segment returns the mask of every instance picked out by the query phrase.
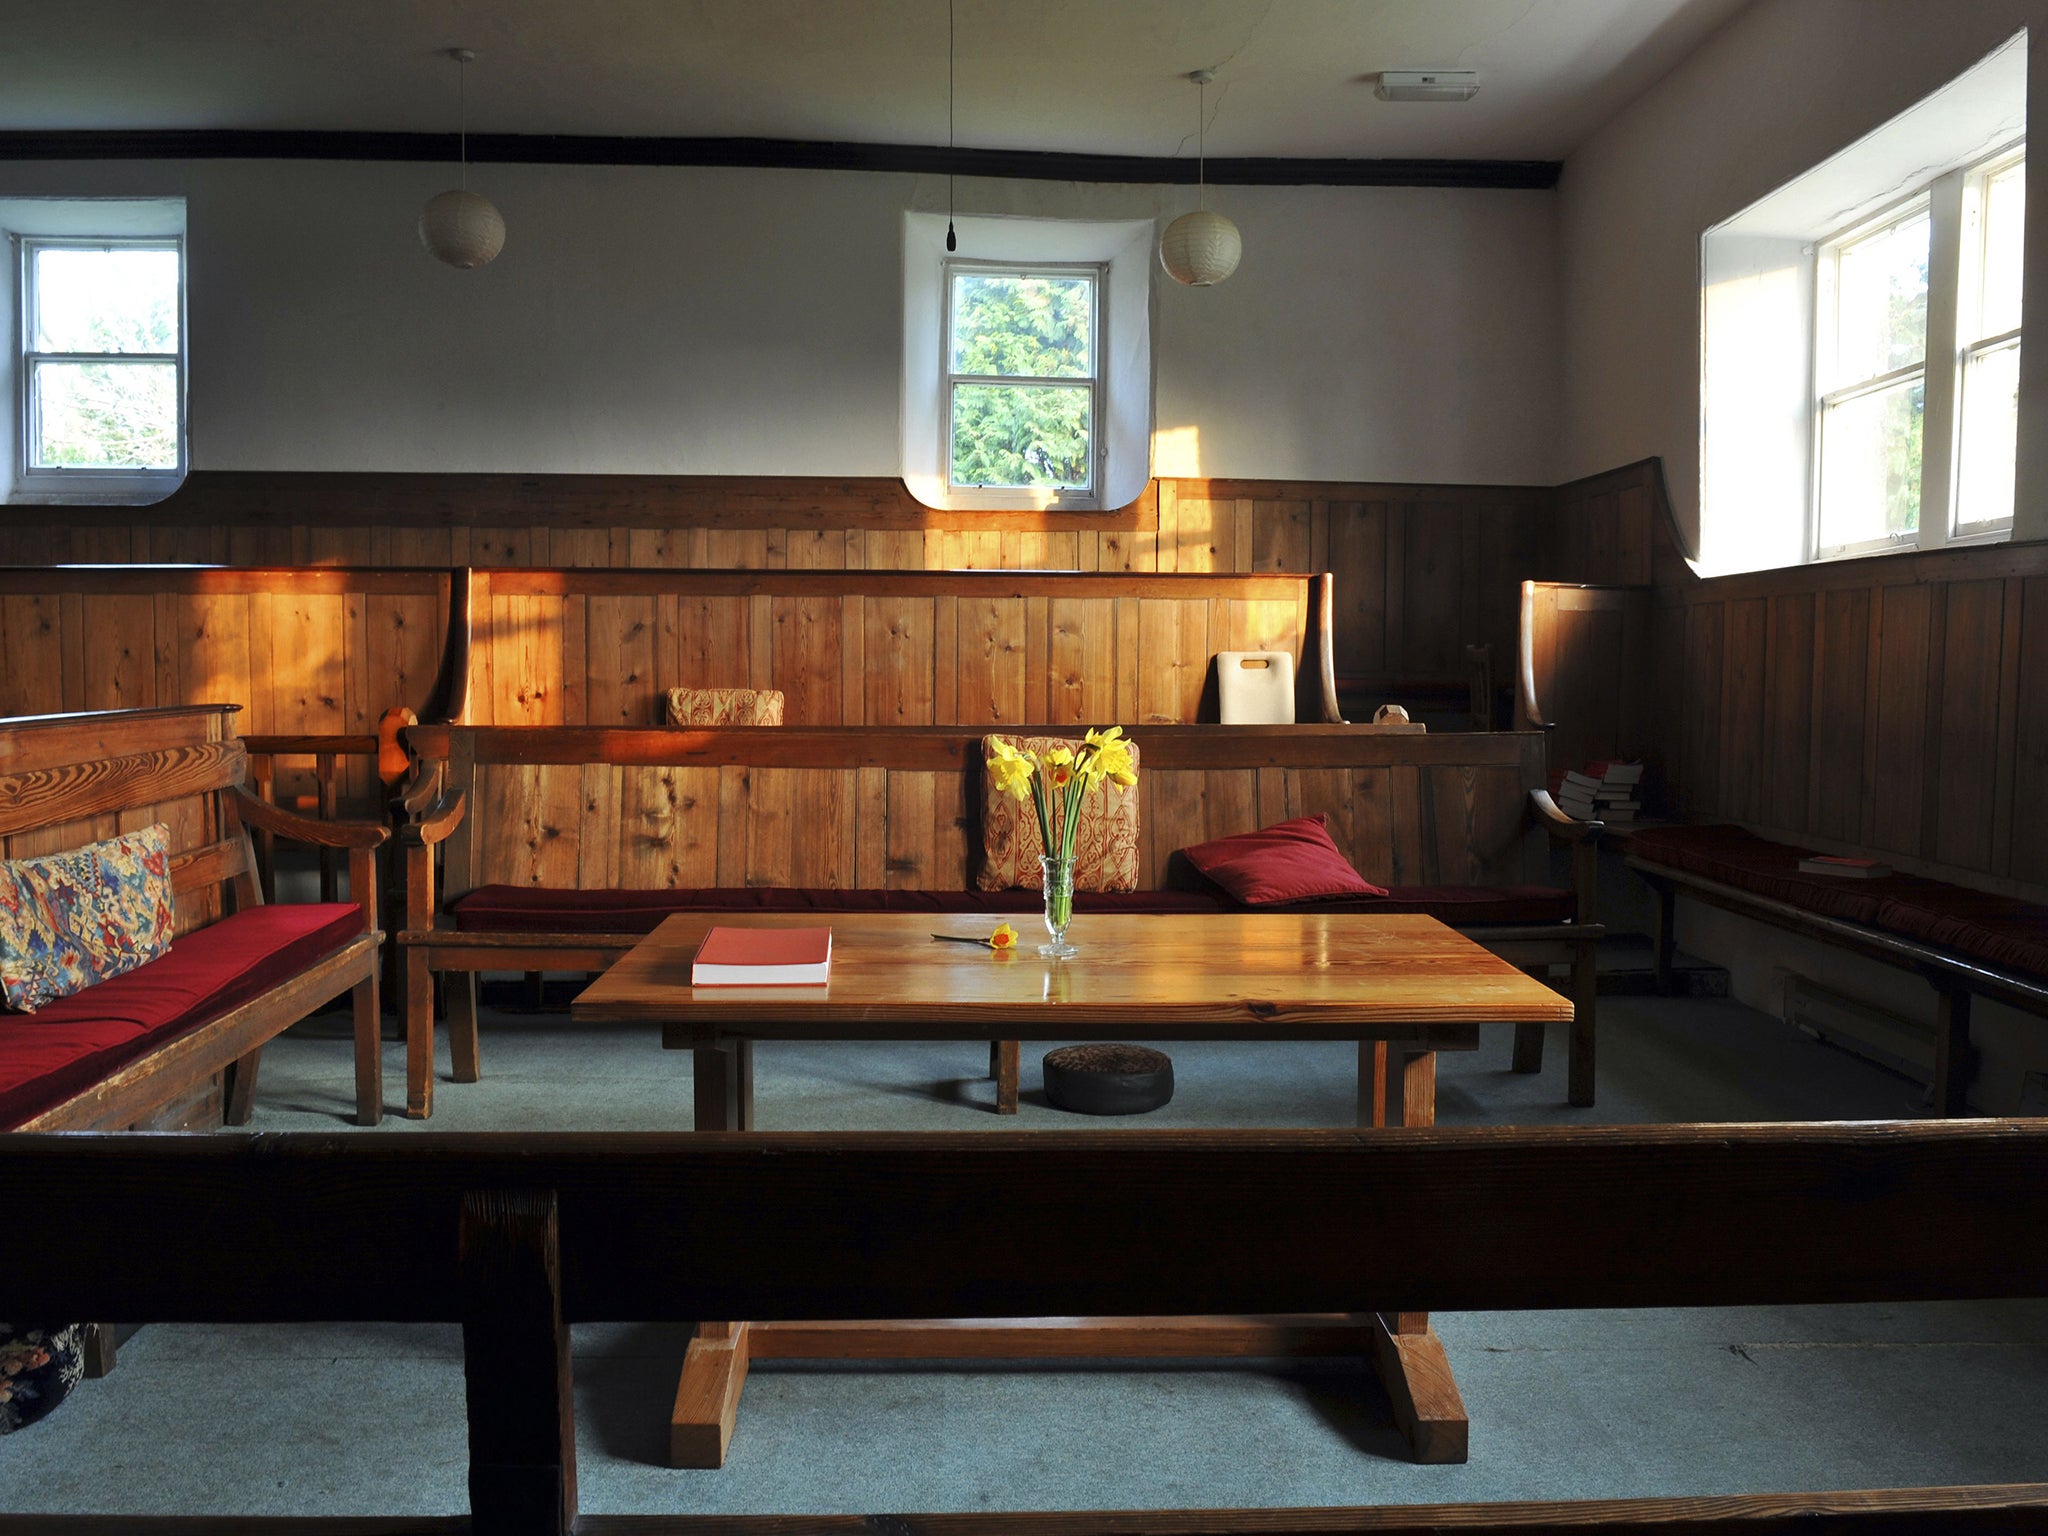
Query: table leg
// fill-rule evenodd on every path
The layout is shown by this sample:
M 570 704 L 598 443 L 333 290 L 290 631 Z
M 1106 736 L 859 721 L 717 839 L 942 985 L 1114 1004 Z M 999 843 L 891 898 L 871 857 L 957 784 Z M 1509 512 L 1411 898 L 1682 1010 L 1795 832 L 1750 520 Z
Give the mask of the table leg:
M 1424 1464 L 1462 1464 L 1468 1459 L 1469 1421 L 1441 1341 L 1430 1327 L 1427 1312 L 1399 1312 L 1374 1316 L 1373 1359 L 1400 1427 L 1417 1461 Z M 1380 1123 L 1420 1128 L 1433 1125 L 1435 1113 L 1436 1053 L 1383 1046 L 1384 1110 Z
M 704 1131 L 754 1130 L 753 1077 L 753 1041 L 747 1038 L 709 1037 L 698 1041 L 693 1050 L 695 1130 Z
M 732 1436 L 739 1399 L 751 1362 L 748 1323 L 700 1322 L 688 1347 L 670 1423 L 669 1464 L 673 1468 L 716 1469 L 723 1466 Z

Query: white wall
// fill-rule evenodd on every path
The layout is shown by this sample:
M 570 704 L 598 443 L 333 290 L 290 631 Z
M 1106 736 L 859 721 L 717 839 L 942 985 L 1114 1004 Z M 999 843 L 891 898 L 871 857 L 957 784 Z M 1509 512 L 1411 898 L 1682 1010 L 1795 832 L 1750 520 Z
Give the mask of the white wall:
M 471 182 L 500 205 L 510 229 L 504 255 L 477 273 L 445 269 L 423 254 L 413 231 L 420 203 L 453 180 L 447 168 L 412 164 L 223 161 L 150 164 L 17 164 L 0 167 L 0 195 L 182 194 L 188 199 L 191 456 L 194 469 L 897 474 L 902 211 L 945 208 L 944 180 L 897 175 L 589 167 L 483 166 Z M 1157 426 L 1179 431 L 1180 471 L 1251 477 L 1550 484 L 1558 381 L 1554 195 L 1540 192 L 1226 187 L 1210 197 L 1244 229 L 1244 265 L 1223 287 L 1192 291 L 1158 278 Z M 1097 218 L 1171 217 L 1191 202 L 1185 189 L 961 181 L 961 211 Z
M 1702 232 L 1862 136 L 1973 64 L 2022 27 L 2048 27 L 2048 0 L 1972 0 L 1966 5 L 1917 0 L 1757 0 L 1568 158 L 1559 192 L 1564 371 L 1559 478 L 1572 478 L 1652 455 L 1661 456 L 1681 527 L 1696 537 L 1699 475 L 1699 239 Z M 2048 537 L 2048 349 L 2032 347 L 2023 358 L 2016 537 Z M 2029 199 L 2028 293 L 2048 293 L 2048 196 Z M 2029 116 L 2048 122 L 2048 51 L 2037 40 L 2030 59 Z

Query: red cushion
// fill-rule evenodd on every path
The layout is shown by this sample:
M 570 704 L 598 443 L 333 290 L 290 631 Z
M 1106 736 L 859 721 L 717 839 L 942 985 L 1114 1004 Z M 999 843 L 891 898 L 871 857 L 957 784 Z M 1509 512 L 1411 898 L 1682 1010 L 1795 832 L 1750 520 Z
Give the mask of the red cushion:
M 1387 891 L 1364 880 L 1336 846 L 1327 831 L 1327 815 L 1294 818 L 1256 831 L 1215 840 L 1180 850 L 1190 866 L 1246 906 L 1260 906 L 1337 897 L 1383 897 Z
M 898 911 L 956 913 L 1034 914 L 1042 909 L 1041 893 L 1027 889 L 950 891 L 806 888 L 685 888 L 584 891 L 560 887 L 487 885 L 468 893 L 450 905 L 459 931 L 470 932 L 595 933 L 648 933 L 670 914 L 687 911 L 842 912 Z M 1229 903 L 1211 891 L 1076 892 L 1076 912 L 1164 912 L 1226 910 Z
M 2039 975 L 2048 975 L 2048 908 L 2014 898 L 1924 881 L 1934 889 L 1885 901 L 1879 916 L 1880 926 L 1906 937 L 1949 948 L 1991 964 Z
M 296 903 L 266 906 L 239 913 L 176 939 L 169 951 L 137 969 L 56 1000 L 31 1015 L 0 1016 L 0 1127 L 13 1127 L 93 1084 L 162 1040 L 229 1011 L 344 945 L 362 930 L 361 910 L 353 903 Z

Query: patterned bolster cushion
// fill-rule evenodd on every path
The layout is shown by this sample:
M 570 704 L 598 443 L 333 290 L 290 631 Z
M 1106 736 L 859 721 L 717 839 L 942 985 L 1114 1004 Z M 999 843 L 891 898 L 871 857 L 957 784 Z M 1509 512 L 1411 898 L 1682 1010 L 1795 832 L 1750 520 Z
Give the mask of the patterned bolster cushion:
M 1074 886 L 1077 891 L 1128 892 L 1138 888 L 1138 797 L 1136 787 L 1121 787 L 1105 780 L 1085 795 L 1076 832 Z M 984 771 L 982 813 L 984 860 L 977 880 L 981 890 L 1041 888 L 1043 847 L 1032 803 L 999 791 L 992 776 Z M 1075 739 L 1061 737 L 985 737 L 985 760 L 994 753 L 990 743 L 1000 740 L 1024 753 L 1043 754 L 1061 745 L 1076 746 Z M 1138 766 L 1138 747 L 1131 744 L 1132 768 Z
M 58 855 L 0 862 L 0 991 L 8 1008 L 30 1013 L 51 1001 L 139 967 L 169 950 L 174 926 L 174 906 L 168 864 L 168 827 L 163 823 Z
M 784 693 L 779 690 L 677 687 L 668 691 L 668 724 L 676 726 L 778 726 L 783 725 Z

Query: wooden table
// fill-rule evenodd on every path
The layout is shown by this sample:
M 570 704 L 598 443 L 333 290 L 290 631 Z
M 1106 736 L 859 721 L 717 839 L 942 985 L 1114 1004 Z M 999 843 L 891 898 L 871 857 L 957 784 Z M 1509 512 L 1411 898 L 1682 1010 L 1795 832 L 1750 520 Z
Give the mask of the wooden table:
M 1018 923 L 1025 944 L 1009 953 L 932 940 L 932 933 L 986 936 L 995 918 L 931 913 L 675 914 L 575 1000 L 571 1015 L 586 1020 L 660 1022 L 664 1047 L 694 1052 L 696 1129 L 752 1130 L 755 1040 L 937 1040 L 1040 1039 L 1358 1041 L 1358 1124 L 1424 1126 L 1434 1123 L 1435 1051 L 1476 1049 L 1480 1024 L 1570 1021 L 1570 1001 L 1428 916 L 1290 913 L 1085 916 L 1069 933 L 1080 953 L 1059 963 L 1037 957 L 1038 925 Z M 1421 1312 L 1304 1318 L 1034 1319 L 1008 1321 L 700 1323 L 686 1358 L 671 1424 L 671 1465 L 722 1466 L 750 1360 L 770 1358 L 1138 1358 L 1369 1354 L 1418 1462 L 1464 1462 L 1468 1421 L 1440 1341 Z M 824 987 L 692 989 L 690 961 L 705 932 L 718 921 L 756 926 L 831 926 L 831 981 Z

